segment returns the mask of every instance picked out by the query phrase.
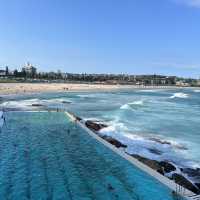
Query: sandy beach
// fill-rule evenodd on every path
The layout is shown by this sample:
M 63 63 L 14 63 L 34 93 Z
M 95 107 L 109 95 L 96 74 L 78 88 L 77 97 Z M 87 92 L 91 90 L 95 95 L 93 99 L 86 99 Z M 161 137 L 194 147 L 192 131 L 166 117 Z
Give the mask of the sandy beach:
M 85 84 L 65 83 L 0 83 L 0 95 L 13 94 L 33 93 L 46 92 L 62 92 L 89 91 L 101 91 L 106 90 L 125 89 L 145 88 L 149 89 L 156 88 L 174 88 L 174 86 L 146 86 L 124 85 L 116 85 L 96 84 Z

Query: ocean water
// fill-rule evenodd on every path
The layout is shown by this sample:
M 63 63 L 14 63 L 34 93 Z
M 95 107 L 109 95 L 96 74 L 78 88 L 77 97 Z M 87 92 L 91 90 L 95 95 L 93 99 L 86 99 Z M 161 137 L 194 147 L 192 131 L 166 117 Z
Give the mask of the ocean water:
M 189 89 L 162 89 L 148 90 L 142 89 L 124 90 L 120 90 L 100 92 L 78 92 L 49 94 L 19 95 L 2 96 L 1 103 L 1 107 L 8 109 L 18 109 L 30 110 L 52 108 L 63 108 L 73 112 L 84 119 L 92 119 L 101 121 L 109 126 L 102 130 L 101 133 L 113 136 L 128 145 L 127 152 L 141 155 L 150 158 L 158 160 L 168 160 L 181 167 L 200 167 L 200 116 L 200 89 Z M 43 105 L 38 108 L 31 105 L 36 103 Z
M 64 113 L 34 112 L 9 112 L 5 114 L 6 119 L 6 123 L 2 129 L 0 135 L 0 200 L 26 200 L 30 199 L 35 200 L 51 200 L 109 200 L 173 200 L 170 190 L 145 173 L 134 167 L 127 161 L 123 159 L 101 144 L 91 137 L 83 130 L 68 119 Z

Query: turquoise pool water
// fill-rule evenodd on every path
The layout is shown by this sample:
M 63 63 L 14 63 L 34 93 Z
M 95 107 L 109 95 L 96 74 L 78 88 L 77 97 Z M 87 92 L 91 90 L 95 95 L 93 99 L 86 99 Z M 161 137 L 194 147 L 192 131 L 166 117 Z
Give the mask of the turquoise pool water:
M 10 112 L 6 114 L 6 124 L 0 134 L 0 200 L 6 199 L 23 200 L 27 199 L 40 200 L 47 200 L 53 199 L 58 200 L 87 200 L 91 199 L 96 200 L 105 200 L 109 199 L 116 200 L 172 200 L 171 191 L 151 177 L 133 166 L 127 161 L 123 159 L 92 138 L 83 130 L 78 127 L 67 118 L 64 113 L 32 112 Z

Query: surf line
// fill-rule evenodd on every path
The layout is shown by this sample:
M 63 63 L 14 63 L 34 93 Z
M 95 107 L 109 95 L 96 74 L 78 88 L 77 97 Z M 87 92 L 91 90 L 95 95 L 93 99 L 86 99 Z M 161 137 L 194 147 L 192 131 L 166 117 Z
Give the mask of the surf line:
M 65 113 L 68 118 L 72 121 L 76 123 L 79 127 L 86 131 L 88 134 L 99 142 L 101 143 L 123 158 L 128 161 L 133 165 L 151 176 L 157 180 L 161 183 L 169 188 L 172 192 L 172 193 L 176 192 L 175 193 L 183 197 L 188 200 L 192 200 L 194 198 L 193 197 L 197 196 L 196 194 L 189 190 L 185 188 L 184 188 L 173 181 L 162 175 L 148 166 L 146 165 L 122 151 L 116 147 L 100 137 L 88 128 L 85 125 L 81 120 L 73 114 L 67 111 Z M 179 188 L 178 190 L 176 189 Z

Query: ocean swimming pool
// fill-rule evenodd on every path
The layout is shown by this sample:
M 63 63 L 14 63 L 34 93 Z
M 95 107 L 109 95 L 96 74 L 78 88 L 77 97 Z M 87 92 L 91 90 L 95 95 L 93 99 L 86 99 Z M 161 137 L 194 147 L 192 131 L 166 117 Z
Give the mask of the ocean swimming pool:
M 6 115 L 6 123 L 0 134 L 0 199 L 13 199 L 17 200 L 28 199 L 38 200 L 39 199 L 60 199 L 87 200 L 91 199 L 100 200 L 113 199 L 127 200 L 131 199 L 136 200 L 172 200 L 171 191 L 156 180 L 140 170 L 134 167 L 127 161 L 123 159 L 92 138 L 83 130 L 68 119 L 64 113 L 36 112 L 8 112 Z

